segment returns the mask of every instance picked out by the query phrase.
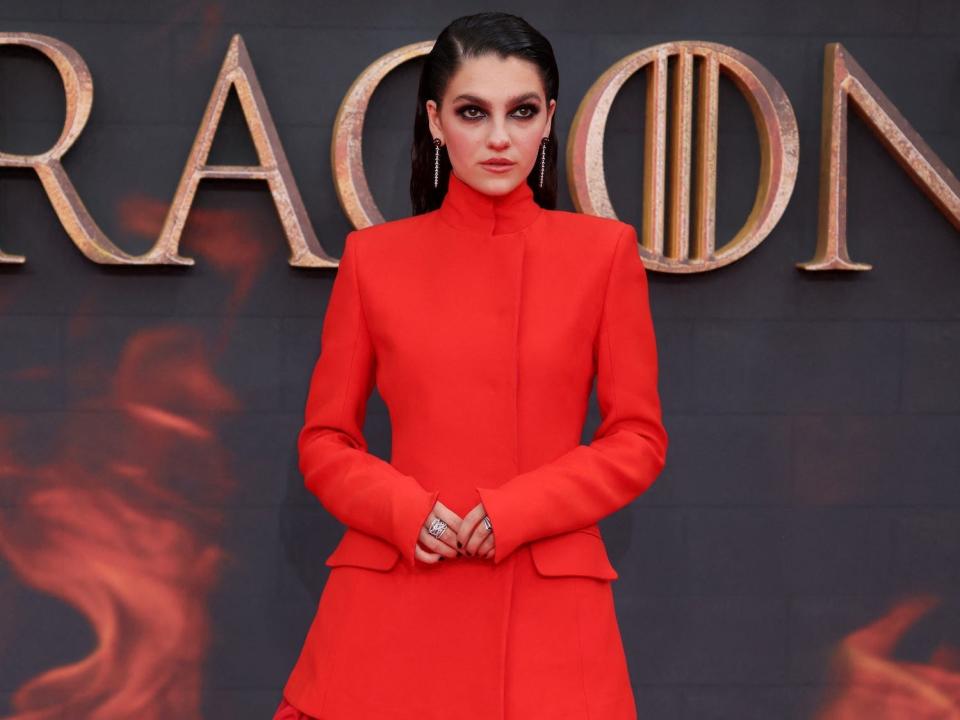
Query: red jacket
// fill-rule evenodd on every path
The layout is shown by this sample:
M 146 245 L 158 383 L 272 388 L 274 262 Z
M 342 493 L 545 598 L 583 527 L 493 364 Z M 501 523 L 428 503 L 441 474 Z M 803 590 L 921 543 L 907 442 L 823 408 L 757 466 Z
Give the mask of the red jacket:
M 338 704 L 329 674 L 335 666 L 343 682 L 342 652 L 371 612 L 390 613 L 393 608 L 360 592 L 362 582 L 378 582 L 376 594 L 395 592 L 412 577 L 445 577 L 446 591 L 481 580 L 466 573 L 464 564 L 479 573 L 517 573 L 518 549 L 524 549 L 541 578 L 584 577 L 606 588 L 618 575 L 609 560 L 596 522 L 629 504 L 650 486 L 664 467 L 668 441 L 661 417 L 655 336 L 649 308 L 647 279 L 633 226 L 617 220 L 539 208 L 525 182 L 503 197 L 486 196 L 453 176 L 441 209 L 349 233 L 327 309 L 298 444 L 300 467 L 307 487 L 347 530 L 325 564 L 333 568 L 325 595 L 342 567 L 364 569 L 341 580 L 344 607 L 351 607 L 350 618 L 337 616 L 331 599 L 323 616 L 324 599 L 284 693 L 295 706 L 334 719 Z M 414 547 L 424 521 L 438 498 L 461 516 L 481 500 L 491 520 L 497 545 L 494 562 L 456 557 L 434 566 L 415 561 Z M 389 410 L 393 436 L 390 462 L 369 454 L 362 431 L 368 399 L 375 385 Z M 497 638 L 500 662 L 482 665 L 501 673 L 500 707 L 479 705 L 476 717 L 491 720 L 503 712 L 502 671 L 511 626 L 504 618 L 484 629 Z M 594 377 L 602 421 L 588 445 L 580 442 Z M 430 635 L 437 617 L 426 611 L 403 621 Z M 615 659 L 622 655 L 618 637 L 607 642 Z M 474 717 L 446 709 L 440 716 Z M 367 717 L 354 703 L 351 718 Z M 397 692 L 416 692 L 399 681 Z

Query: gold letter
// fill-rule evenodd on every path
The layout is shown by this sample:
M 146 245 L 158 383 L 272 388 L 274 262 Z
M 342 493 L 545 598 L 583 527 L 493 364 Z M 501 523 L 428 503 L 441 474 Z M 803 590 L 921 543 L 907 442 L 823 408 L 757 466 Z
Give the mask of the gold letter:
M 199 183 L 203 178 L 263 179 L 267 181 L 291 250 L 289 265 L 303 267 L 337 267 L 337 262 L 323 250 L 314 233 L 244 43 L 240 35 L 234 34 L 212 93 L 158 241 L 143 257 L 145 264 L 193 265 L 193 259 L 178 255 L 181 235 Z M 256 166 L 211 166 L 206 163 L 231 86 L 236 88 L 260 163 Z
M 136 258 L 122 251 L 104 235 L 86 208 L 60 162 L 62 157 L 78 138 L 88 120 L 93 100 L 93 82 L 88 67 L 78 53 L 70 46 L 52 37 L 31 33 L 0 33 L 0 45 L 19 45 L 39 50 L 53 62 L 64 84 L 66 103 L 66 116 L 63 130 L 55 145 L 45 152 L 37 155 L 14 155 L 0 152 L 0 167 L 32 167 L 37 174 L 59 220 L 73 242 L 89 260 L 102 264 L 136 264 Z M 25 263 L 25 256 L 6 254 L 0 250 L 0 264 Z
M 403 46 L 382 56 L 373 62 L 357 77 L 348 90 L 339 108 L 335 119 L 331 153 L 335 186 L 341 206 L 355 228 L 360 228 L 381 223 L 384 219 L 374 201 L 367 182 L 363 166 L 362 149 L 362 132 L 365 113 L 375 89 L 386 75 L 404 62 L 429 53 L 433 46 L 433 41 L 424 41 Z
M 603 164 L 604 131 L 612 102 L 627 79 L 644 67 L 648 67 L 644 162 L 643 225 L 640 252 L 648 268 L 675 273 L 703 272 L 732 263 L 757 246 L 771 231 L 785 211 L 796 180 L 799 148 L 798 131 L 793 109 L 781 85 L 759 62 L 734 48 L 710 42 L 678 41 L 654 46 L 626 56 L 605 71 L 590 88 L 574 115 L 567 151 L 567 168 L 571 194 L 578 211 L 616 218 L 606 186 Z M 746 97 L 756 122 L 761 149 L 760 182 L 751 213 L 742 229 L 721 249 L 715 249 L 716 156 L 719 70 L 726 72 Z M 674 139 L 670 161 L 670 235 L 664 242 L 666 180 L 668 57 L 677 55 L 675 86 L 669 102 Z M 696 148 L 691 147 L 694 56 L 702 57 L 696 124 Z M 694 238 L 691 246 L 688 230 L 690 211 L 690 165 L 693 151 L 696 155 Z
M 849 258 L 846 239 L 847 99 L 853 100 L 853 107 L 914 181 L 955 226 L 960 230 L 960 183 L 945 165 L 840 43 L 830 43 L 825 47 L 822 107 L 818 232 L 816 253 L 810 261 L 796 263 L 797 267 L 808 270 L 870 270 L 871 264 L 854 262 Z

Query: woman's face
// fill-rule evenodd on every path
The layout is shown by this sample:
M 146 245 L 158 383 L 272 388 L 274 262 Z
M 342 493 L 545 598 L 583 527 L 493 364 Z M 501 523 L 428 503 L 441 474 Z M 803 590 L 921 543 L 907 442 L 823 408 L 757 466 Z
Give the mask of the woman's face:
M 432 135 L 446 146 L 453 170 L 457 177 L 474 188 L 489 195 L 499 195 L 507 193 L 528 177 L 537 161 L 542 138 L 549 137 L 556 101 L 551 99 L 548 106 L 536 66 L 531 62 L 512 56 L 504 59 L 492 52 L 482 56 L 465 60 L 449 82 L 439 110 L 434 100 L 427 100 L 426 105 Z M 513 161 L 508 165 L 484 165 L 493 158 Z

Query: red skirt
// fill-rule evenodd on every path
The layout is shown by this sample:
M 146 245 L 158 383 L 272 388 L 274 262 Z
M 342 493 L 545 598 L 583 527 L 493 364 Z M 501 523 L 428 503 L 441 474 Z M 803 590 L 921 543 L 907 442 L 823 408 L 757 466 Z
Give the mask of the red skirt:
M 300 711 L 288 702 L 286 698 L 282 698 L 273 718 L 273 720 L 317 720 L 317 719 Z

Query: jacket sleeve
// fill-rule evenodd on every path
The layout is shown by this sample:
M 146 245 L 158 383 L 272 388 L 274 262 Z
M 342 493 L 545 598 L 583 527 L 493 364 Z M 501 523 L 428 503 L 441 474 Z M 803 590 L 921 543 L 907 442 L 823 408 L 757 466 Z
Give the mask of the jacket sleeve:
M 305 421 L 298 435 L 299 467 L 307 488 L 334 517 L 345 525 L 390 542 L 412 568 L 415 563 L 415 548 L 421 527 L 435 504 L 439 491 L 430 492 L 423 488 L 416 479 L 400 472 L 389 463 L 369 453 L 362 431 L 366 414 L 366 406 L 375 382 L 375 354 L 365 320 L 360 291 L 358 268 L 360 251 L 357 230 L 348 234 L 331 292 L 321 332 L 320 353 L 313 370 L 305 409 Z
M 498 487 L 475 488 L 492 523 L 495 540 L 494 563 L 501 562 L 523 543 L 589 526 L 630 503 L 649 488 L 665 465 L 668 439 L 661 417 L 656 344 L 649 303 L 646 270 L 639 255 L 636 229 L 628 224 L 618 237 L 612 257 L 599 326 L 594 343 L 598 403 L 602 420 L 589 445 L 581 444 L 549 462 L 515 476 Z

